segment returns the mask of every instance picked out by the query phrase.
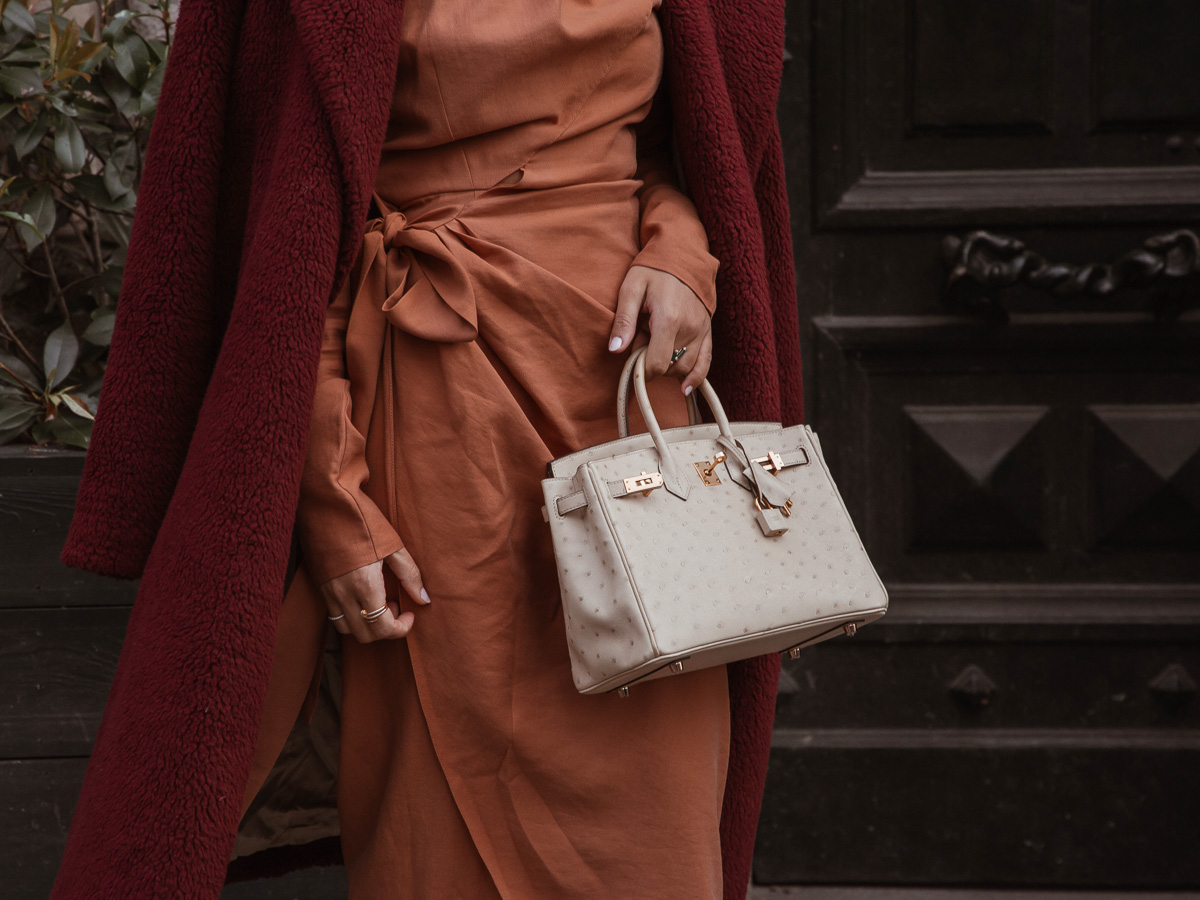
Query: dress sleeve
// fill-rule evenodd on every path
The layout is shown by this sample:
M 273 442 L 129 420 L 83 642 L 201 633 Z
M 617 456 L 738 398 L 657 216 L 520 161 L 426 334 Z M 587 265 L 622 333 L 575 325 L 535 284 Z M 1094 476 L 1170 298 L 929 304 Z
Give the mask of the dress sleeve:
M 351 275 L 328 309 L 324 328 L 308 447 L 303 470 L 297 516 L 299 539 L 306 568 L 316 585 L 382 559 L 405 546 L 402 540 L 385 515 L 363 489 L 368 478 L 365 437 L 352 421 L 350 383 L 346 375 L 345 342 L 356 279 Z
M 666 92 L 660 88 L 645 118 L 634 127 L 637 140 L 637 161 L 636 177 L 642 181 L 638 194 L 640 206 L 640 250 L 630 265 L 642 265 L 668 272 L 687 284 L 703 303 L 711 317 L 716 307 L 716 273 L 720 262 L 709 251 L 707 234 L 694 204 L 680 187 L 675 172 Z

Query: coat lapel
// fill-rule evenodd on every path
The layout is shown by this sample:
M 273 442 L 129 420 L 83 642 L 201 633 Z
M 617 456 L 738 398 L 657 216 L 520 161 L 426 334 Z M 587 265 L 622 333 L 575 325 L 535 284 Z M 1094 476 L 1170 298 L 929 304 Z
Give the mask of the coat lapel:
M 307 61 L 335 155 L 341 167 L 343 209 L 337 287 L 347 272 L 361 237 L 385 134 L 395 82 L 404 10 L 404 0 L 355 0 L 333 4 L 325 0 L 289 0 L 302 52 Z

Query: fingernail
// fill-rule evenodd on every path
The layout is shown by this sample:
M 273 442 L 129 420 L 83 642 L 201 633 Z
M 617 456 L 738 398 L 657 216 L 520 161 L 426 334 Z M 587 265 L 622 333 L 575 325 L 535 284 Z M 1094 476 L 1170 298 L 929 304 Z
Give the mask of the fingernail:
M 609 345 L 609 350 L 614 351 L 619 350 L 623 342 L 623 337 L 617 336 L 612 339 Z
M 432 602 L 425 588 L 423 586 L 420 591 L 420 595 L 423 600 L 427 603 Z
M 692 385 L 687 385 L 683 390 L 684 396 L 690 395 L 691 391 L 692 391 L 693 387 Z

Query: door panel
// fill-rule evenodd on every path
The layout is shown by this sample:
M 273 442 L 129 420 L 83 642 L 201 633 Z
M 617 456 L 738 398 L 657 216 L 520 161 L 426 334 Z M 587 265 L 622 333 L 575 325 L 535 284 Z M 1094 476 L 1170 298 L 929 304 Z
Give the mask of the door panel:
M 766 798 L 755 858 L 756 883 L 856 888 L 1179 889 L 1200 887 L 1194 809 L 1200 790 L 1200 325 L 1200 241 L 1194 233 L 1200 201 L 1200 5 L 1176 0 L 1013 0 L 792 0 L 780 117 L 787 155 L 809 421 L 892 600 L 889 614 L 853 638 L 839 638 L 785 661 Z

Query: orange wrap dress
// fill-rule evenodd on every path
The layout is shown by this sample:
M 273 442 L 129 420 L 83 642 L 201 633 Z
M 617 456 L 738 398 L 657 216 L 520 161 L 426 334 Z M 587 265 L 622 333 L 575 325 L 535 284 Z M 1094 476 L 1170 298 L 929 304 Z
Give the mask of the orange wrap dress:
M 364 644 L 344 636 L 338 807 L 351 899 L 720 898 L 720 817 L 729 747 L 728 688 L 724 666 L 644 683 L 628 696 L 581 696 L 573 686 L 550 531 L 540 512 L 546 461 L 617 435 L 616 387 L 627 354 L 607 350 L 620 284 L 633 263 L 671 272 L 713 313 L 717 264 L 695 209 L 676 178 L 668 128 L 658 1 L 405 0 L 401 61 L 374 196 L 381 215 L 367 223 L 360 257 L 328 312 L 298 520 L 304 561 L 287 604 L 320 602 L 314 586 L 406 547 L 421 570 L 432 604 L 413 603 L 385 565 L 386 593 L 417 618 L 408 638 Z M 664 375 L 648 389 L 661 426 L 687 424 L 679 379 Z M 645 427 L 635 408 L 630 428 Z

